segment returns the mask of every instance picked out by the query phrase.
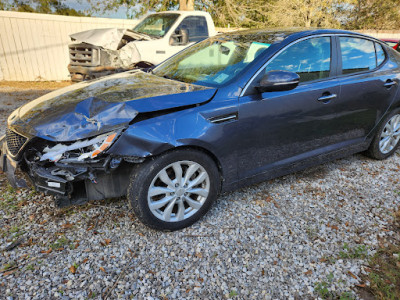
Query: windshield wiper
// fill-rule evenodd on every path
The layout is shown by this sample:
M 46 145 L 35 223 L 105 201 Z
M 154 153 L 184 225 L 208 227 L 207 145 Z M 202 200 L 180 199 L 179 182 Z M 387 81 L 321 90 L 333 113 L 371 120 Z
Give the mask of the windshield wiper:
M 179 79 L 173 78 L 167 75 L 163 75 L 162 77 L 166 79 L 177 81 L 182 82 L 186 82 L 184 81 Z

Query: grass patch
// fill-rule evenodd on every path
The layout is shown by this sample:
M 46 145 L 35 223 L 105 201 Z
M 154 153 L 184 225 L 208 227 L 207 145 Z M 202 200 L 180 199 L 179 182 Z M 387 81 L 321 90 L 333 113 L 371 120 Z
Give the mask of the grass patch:
M 384 248 L 379 249 L 373 257 L 369 259 L 369 266 L 371 270 L 368 275 L 361 276 L 364 282 L 370 282 L 369 286 L 364 289 L 373 295 L 375 299 L 400 299 L 400 242 L 393 242 L 393 243 Z M 393 224 L 398 234 L 400 231 L 400 207 L 394 214 L 394 220 Z
M 329 273 L 324 281 L 315 283 L 314 291 L 319 297 L 320 298 L 330 300 L 338 299 L 341 300 L 351 300 L 355 299 L 355 298 L 352 292 L 347 291 L 345 292 L 339 293 L 332 288 L 334 284 L 334 277 L 333 273 Z
M 11 261 L 3 265 L 2 270 L 2 271 L 6 271 L 14 268 L 15 266 L 16 268 L 16 263 L 15 261 Z
M 50 248 L 54 250 L 63 249 L 67 247 L 71 248 L 73 245 L 73 244 L 69 239 L 64 236 L 63 236 L 59 238 L 56 241 L 50 245 Z
M 32 264 L 30 264 L 26 266 L 26 270 L 34 271 L 35 269 L 34 265 Z
M 364 245 L 359 245 L 355 247 L 351 248 L 346 242 L 343 246 L 343 250 L 339 252 L 339 257 L 342 259 L 365 259 L 367 256 L 368 252 L 368 248 Z
M 18 200 L 17 196 L 17 192 L 14 188 L 9 185 L 7 187 L 0 190 L 1 195 L 0 196 L 0 209 L 7 214 L 10 214 L 19 210 L 22 206 L 26 204 L 26 200 Z
M 366 289 L 378 299 L 400 299 L 400 245 L 390 245 L 389 247 L 381 249 L 369 260 L 369 265 L 372 271 L 363 279 L 369 281 L 371 285 Z
M 234 290 L 230 291 L 230 293 L 228 294 L 228 298 L 232 298 L 239 295 L 238 294 L 235 290 Z

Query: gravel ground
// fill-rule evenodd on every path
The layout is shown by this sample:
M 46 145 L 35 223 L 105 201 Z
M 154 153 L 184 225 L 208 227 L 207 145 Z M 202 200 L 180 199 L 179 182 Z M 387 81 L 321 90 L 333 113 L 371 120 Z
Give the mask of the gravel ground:
M 315 299 L 321 295 L 324 287 L 337 297 L 348 296 L 359 298 L 356 285 L 369 284 L 360 282 L 359 275 L 366 272 L 366 259 L 389 240 L 400 238 L 390 226 L 393 210 L 399 206 L 400 192 L 398 171 L 400 151 L 386 161 L 376 161 L 357 155 L 226 194 L 221 195 L 209 213 L 199 222 L 184 230 L 171 233 L 163 233 L 148 229 L 130 213 L 125 199 L 91 203 L 83 206 L 56 210 L 51 198 L 28 190 L 12 191 L 5 183 L 5 178 L 1 174 L 0 229 L 0 245 L 3 249 L 13 241 L 21 241 L 20 245 L 9 251 L 0 251 L 0 263 L 4 271 L 0 278 L 0 298 L 5 296 L 9 299 L 98 299 L 102 298 L 143 299 Z M 2 111 L 2 123 L 12 107 L 38 95 L 27 91 L 16 91 L 15 95 L 25 95 L 24 100 L 14 101 Z M 9 91 L 9 100 L 15 96 Z

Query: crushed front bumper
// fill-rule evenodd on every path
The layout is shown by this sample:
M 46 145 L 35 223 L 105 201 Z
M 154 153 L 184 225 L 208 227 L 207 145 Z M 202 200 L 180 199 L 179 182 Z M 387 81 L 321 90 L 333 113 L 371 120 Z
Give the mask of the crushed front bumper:
M 9 154 L 4 136 L 0 140 L 0 170 L 5 173 L 11 186 L 15 188 L 19 188 L 34 187 L 37 191 L 54 196 L 55 203 L 59 207 L 63 207 L 82 204 L 86 203 L 90 200 L 103 200 L 103 199 L 120 197 L 125 195 L 129 184 L 130 173 L 132 168 L 131 164 L 126 163 L 110 166 L 111 158 L 100 161 L 96 164 L 56 164 L 52 166 L 43 166 L 39 164 L 33 163 L 27 166 L 23 159 L 16 160 Z M 61 170 L 73 171 L 82 174 L 70 180 L 54 171 L 59 171 Z

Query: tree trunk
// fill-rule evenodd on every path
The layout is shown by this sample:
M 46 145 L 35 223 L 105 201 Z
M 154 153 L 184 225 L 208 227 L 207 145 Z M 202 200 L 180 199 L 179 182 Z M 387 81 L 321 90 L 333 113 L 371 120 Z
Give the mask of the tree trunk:
M 194 10 L 194 0 L 179 0 L 179 10 L 192 11 Z
M 187 4 L 186 2 L 188 1 L 184 0 L 179 0 L 179 10 L 187 10 Z
M 194 10 L 194 0 L 187 0 L 187 10 L 192 11 Z

